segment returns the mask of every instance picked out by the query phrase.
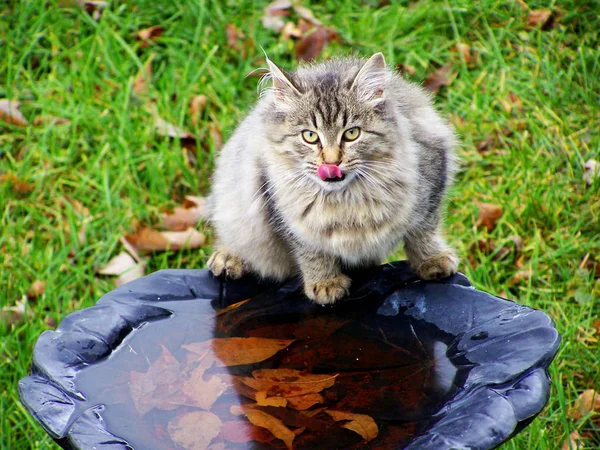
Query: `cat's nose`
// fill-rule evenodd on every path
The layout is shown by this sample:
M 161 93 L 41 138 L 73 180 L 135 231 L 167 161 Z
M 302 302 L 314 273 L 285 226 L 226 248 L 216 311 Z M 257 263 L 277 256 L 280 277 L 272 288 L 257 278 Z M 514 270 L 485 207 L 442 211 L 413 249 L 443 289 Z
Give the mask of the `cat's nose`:
M 342 161 L 342 156 L 341 151 L 337 148 L 325 148 L 322 152 L 322 158 L 324 164 L 333 165 L 339 165 Z

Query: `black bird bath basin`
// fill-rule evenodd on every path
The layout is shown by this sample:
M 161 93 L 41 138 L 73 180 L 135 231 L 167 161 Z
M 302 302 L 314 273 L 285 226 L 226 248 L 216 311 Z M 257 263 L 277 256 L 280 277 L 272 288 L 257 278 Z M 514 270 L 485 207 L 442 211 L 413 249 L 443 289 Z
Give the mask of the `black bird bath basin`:
M 34 347 L 32 374 L 20 381 L 19 390 L 23 403 L 58 444 L 67 449 L 190 449 L 194 450 L 259 449 L 492 449 L 519 432 L 539 413 L 548 399 L 550 383 L 547 371 L 561 340 L 551 320 L 544 313 L 476 290 L 460 273 L 439 283 L 418 281 L 403 261 L 354 275 L 351 296 L 333 307 L 320 307 L 305 299 L 297 279 L 281 285 L 261 283 L 251 278 L 225 283 L 200 270 L 163 270 L 120 287 L 101 298 L 96 306 L 68 315 L 55 331 L 44 331 Z

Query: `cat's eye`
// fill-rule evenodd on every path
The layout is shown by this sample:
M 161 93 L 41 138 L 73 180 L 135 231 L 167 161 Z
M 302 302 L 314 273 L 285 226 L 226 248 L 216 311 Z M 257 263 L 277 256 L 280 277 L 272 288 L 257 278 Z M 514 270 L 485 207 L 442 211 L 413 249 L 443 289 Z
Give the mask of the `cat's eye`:
M 319 137 L 317 133 L 313 131 L 309 130 L 305 130 L 302 133 L 303 140 L 310 144 L 314 144 L 318 142 L 319 141 Z
M 347 129 L 343 134 L 343 140 L 348 142 L 356 140 L 360 135 L 361 131 L 359 127 L 354 127 Z

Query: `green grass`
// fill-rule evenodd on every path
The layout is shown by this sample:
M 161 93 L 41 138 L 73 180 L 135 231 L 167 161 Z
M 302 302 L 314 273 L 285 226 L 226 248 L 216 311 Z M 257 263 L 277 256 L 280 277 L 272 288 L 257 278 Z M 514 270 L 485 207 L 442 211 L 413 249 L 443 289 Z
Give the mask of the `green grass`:
M 211 1 L 111 2 L 98 21 L 79 9 L 59 9 L 50 2 L 27 0 L 0 5 L 0 97 L 21 100 L 26 117 L 49 114 L 71 120 L 71 124 L 21 128 L 0 123 L 0 176 L 10 174 L 33 188 L 25 193 L 5 177 L 0 185 L 0 306 L 20 300 L 36 279 L 45 282 L 45 294 L 29 302 L 27 319 L 13 324 L 0 323 L 0 449 L 57 448 L 18 402 L 17 381 L 28 373 L 33 345 L 38 335 L 72 311 L 89 306 L 112 288 L 111 280 L 97 277 L 95 271 L 120 251 L 119 238 L 132 227 L 133 220 L 153 224 L 162 210 L 177 205 L 185 194 L 206 194 L 215 153 L 209 127 L 218 126 L 226 139 L 255 98 L 257 78 L 244 76 L 263 64 L 261 45 L 273 60 L 290 69 L 295 66 L 293 45 L 260 25 L 263 2 Z M 600 282 L 591 271 L 578 268 L 586 254 L 600 259 L 600 182 L 587 187 L 582 179 L 584 161 L 600 158 L 600 21 L 595 0 L 531 1 L 530 8 L 552 8 L 559 16 L 555 27 L 543 31 L 527 27 L 527 14 L 516 1 L 396 2 L 376 10 L 377 1 L 329 1 L 306 3 L 323 22 L 338 29 L 341 42 L 327 47 L 324 55 L 383 52 L 390 63 L 405 63 L 415 67 L 414 81 L 421 82 L 440 65 L 452 61 L 453 82 L 437 96 L 438 107 L 455 123 L 462 139 L 460 172 L 449 200 L 446 234 L 462 255 L 462 269 L 477 287 L 546 311 L 555 321 L 564 341 L 551 371 L 553 389 L 548 408 L 524 431 L 502 449 L 558 449 L 569 432 L 580 430 L 586 450 L 600 447 L 599 417 L 572 421 L 566 411 L 584 388 L 600 389 L 598 330 Z M 198 150 L 197 164 L 190 164 L 180 143 L 157 136 L 145 104 L 151 100 L 162 117 L 195 133 L 205 147 Z M 512 260 L 470 251 L 473 242 L 490 237 L 499 248 L 515 233 L 525 240 L 520 264 L 534 275 L 515 285 L 508 282 L 518 270 Z M 153 254 L 148 271 L 169 267 L 202 268 L 211 249 Z M 492 233 L 477 228 L 477 201 L 502 205 L 504 214 Z M 132 95 L 133 79 L 152 54 L 154 73 L 147 97 Z M 228 47 L 224 28 L 229 22 L 241 27 L 248 41 L 246 57 Z M 132 34 L 144 27 L 161 24 L 166 30 L 158 43 L 143 49 Z M 199 125 L 193 126 L 187 109 L 191 97 L 204 93 L 209 100 Z M 83 219 L 69 199 L 76 199 L 91 210 L 84 243 L 76 239 Z M 477 143 L 508 128 L 513 131 L 485 153 L 478 152 Z M 470 44 L 477 63 L 469 66 L 452 48 L 458 41 Z M 512 91 L 523 103 L 508 113 L 502 105 Z

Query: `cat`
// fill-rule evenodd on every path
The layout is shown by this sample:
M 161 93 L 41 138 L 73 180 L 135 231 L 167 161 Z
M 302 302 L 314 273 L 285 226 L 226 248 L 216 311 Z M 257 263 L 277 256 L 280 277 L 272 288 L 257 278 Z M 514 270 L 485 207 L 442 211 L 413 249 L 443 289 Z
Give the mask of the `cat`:
M 453 130 L 436 112 L 428 95 L 419 87 L 406 81 L 387 66 L 383 54 L 377 53 L 367 60 L 355 58 L 336 59 L 317 64 L 300 66 L 296 72 L 284 71 L 267 59 L 272 86 L 262 92 L 257 104 L 235 131 L 218 156 L 208 203 L 208 215 L 216 234 L 215 250 L 207 264 L 213 275 L 236 279 L 250 272 L 267 279 L 280 280 L 301 274 L 305 295 L 320 305 L 332 304 L 349 293 L 351 281 L 343 270 L 379 265 L 403 242 L 410 265 L 421 279 L 438 279 L 456 273 L 458 258 L 440 233 L 440 204 L 451 181 L 454 168 L 456 139 Z

